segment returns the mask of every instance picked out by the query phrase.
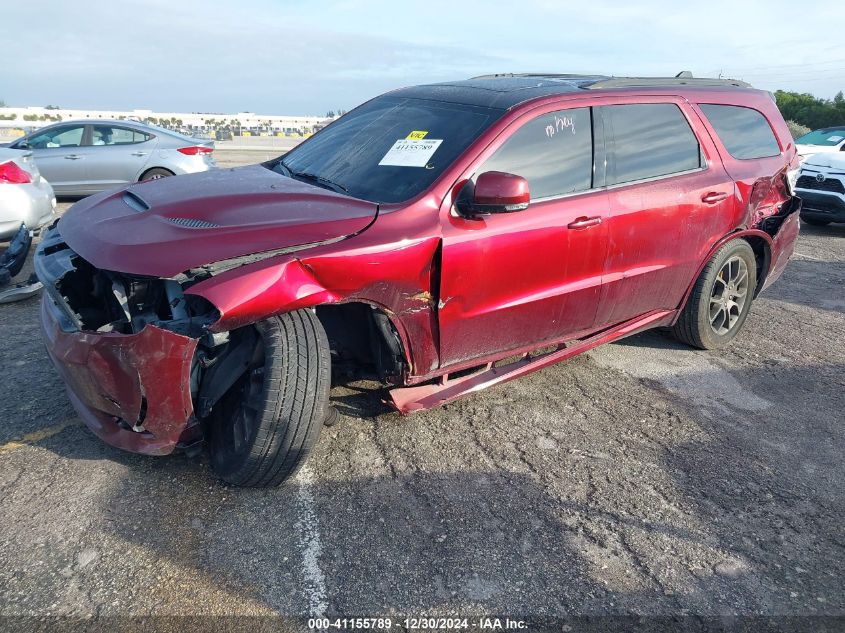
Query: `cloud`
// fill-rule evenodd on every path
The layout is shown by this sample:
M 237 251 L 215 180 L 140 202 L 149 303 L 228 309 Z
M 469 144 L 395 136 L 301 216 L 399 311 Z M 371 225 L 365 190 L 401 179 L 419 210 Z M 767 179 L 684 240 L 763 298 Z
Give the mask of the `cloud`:
M 845 58 L 845 45 L 833 38 L 814 44 L 815 35 L 802 36 L 787 17 L 795 8 L 783 0 L 738 3 L 719 0 L 691 6 L 660 0 L 641 0 L 636 4 L 596 0 L 578 4 L 551 0 L 489 1 L 483 3 L 367 1 L 361 0 L 312 1 L 242 0 L 236 4 L 219 0 L 123 0 L 89 0 L 84 7 L 45 0 L 3 0 L 6 35 L 0 44 L 4 59 L 18 60 L 4 69 L 0 98 L 19 105 L 55 103 L 67 107 L 127 108 L 142 107 L 199 111 L 251 110 L 266 113 L 323 113 L 326 109 L 349 108 L 374 95 L 399 86 L 504 71 L 591 72 L 613 74 L 673 74 L 685 69 L 700 75 L 722 73 L 749 79 L 768 89 L 797 87 L 830 96 L 845 83 L 845 65 L 825 62 Z M 828 23 L 845 22 L 845 5 L 825 7 Z

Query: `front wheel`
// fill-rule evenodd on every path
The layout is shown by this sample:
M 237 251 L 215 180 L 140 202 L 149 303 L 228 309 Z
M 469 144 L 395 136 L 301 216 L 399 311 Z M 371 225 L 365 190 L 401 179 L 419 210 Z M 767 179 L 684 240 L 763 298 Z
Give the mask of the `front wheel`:
M 734 338 L 742 327 L 750 309 L 757 281 L 755 253 L 745 240 L 737 239 L 726 244 L 716 252 L 702 271 L 689 298 L 672 330 L 673 335 L 680 341 L 701 349 L 717 349 L 725 346 Z
M 302 464 L 316 443 L 328 411 L 328 398 L 330 383 L 330 352 L 326 335 L 315 314 L 309 310 L 298 310 L 256 323 L 256 346 L 247 370 L 212 410 L 209 428 L 211 463 L 216 474 L 231 484 L 252 487 L 274 486 L 279 484 Z

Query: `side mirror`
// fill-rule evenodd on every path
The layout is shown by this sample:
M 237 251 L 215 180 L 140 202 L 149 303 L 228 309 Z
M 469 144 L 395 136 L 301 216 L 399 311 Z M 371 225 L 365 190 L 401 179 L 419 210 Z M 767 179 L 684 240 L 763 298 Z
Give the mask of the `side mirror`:
M 29 143 L 25 140 L 20 140 L 10 146 L 15 149 L 24 150 L 31 149 Z
M 475 184 L 468 182 L 461 191 L 456 202 L 456 209 L 464 216 L 471 217 L 487 214 L 516 212 L 527 208 L 530 200 L 529 189 L 526 179 L 520 176 L 503 172 L 491 171 L 480 174 L 477 178 Z

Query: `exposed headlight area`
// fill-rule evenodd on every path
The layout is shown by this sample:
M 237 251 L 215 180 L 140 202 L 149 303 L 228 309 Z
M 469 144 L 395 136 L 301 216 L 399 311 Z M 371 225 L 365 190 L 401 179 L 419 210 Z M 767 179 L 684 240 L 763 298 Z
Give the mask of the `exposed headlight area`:
M 208 327 L 219 318 L 219 313 L 213 305 L 201 297 L 184 294 L 183 288 L 196 281 L 191 275 L 185 276 L 178 280 L 130 275 L 98 269 L 72 250 L 62 238 L 58 228 L 54 226 L 45 235 L 36 253 L 35 260 L 36 274 L 60 312 L 62 329 L 69 332 L 74 331 L 110 332 L 126 334 L 138 333 L 149 324 L 183 335 L 197 338 L 206 333 Z

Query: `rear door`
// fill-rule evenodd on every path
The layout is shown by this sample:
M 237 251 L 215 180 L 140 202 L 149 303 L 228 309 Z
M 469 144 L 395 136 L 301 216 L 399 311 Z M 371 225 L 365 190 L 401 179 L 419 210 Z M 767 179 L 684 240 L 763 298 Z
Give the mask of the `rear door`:
M 74 193 L 84 186 L 87 176 L 83 151 L 86 124 L 67 124 L 69 125 L 52 126 L 29 136 L 26 141 L 33 154 L 41 174 L 53 187 L 57 194 Z
M 466 219 L 450 208 L 444 213 L 439 318 L 442 367 L 489 355 L 528 347 L 591 329 L 598 304 L 606 244 L 607 195 L 601 188 L 603 172 L 596 176 L 590 106 L 565 109 L 551 105 L 518 119 L 478 158 L 464 175 L 469 179 L 490 170 L 520 175 L 528 180 L 531 202 L 525 211 Z
M 86 160 L 91 189 L 100 191 L 135 182 L 149 160 L 156 146 L 156 137 L 149 133 L 118 125 L 101 124 L 92 126 L 91 145 L 86 151 Z
M 654 310 L 672 310 L 678 307 L 701 262 L 713 244 L 737 224 L 737 207 L 734 184 L 722 165 L 713 144 L 698 118 L 682 99 L 670 97 L 627 97 L 611 101 L 596 109 L 606 134 L 608 192 L 610 211 L 608 222 L 609 243 L 601 299 L 596 321 L 599 326 L 616 324 Z

